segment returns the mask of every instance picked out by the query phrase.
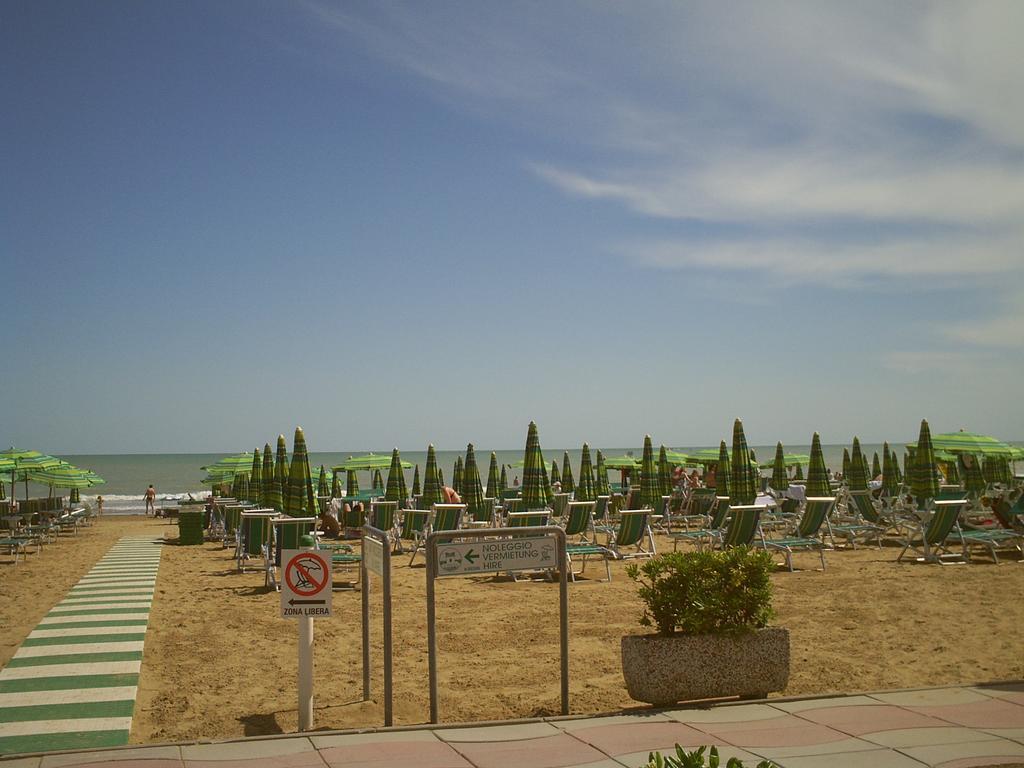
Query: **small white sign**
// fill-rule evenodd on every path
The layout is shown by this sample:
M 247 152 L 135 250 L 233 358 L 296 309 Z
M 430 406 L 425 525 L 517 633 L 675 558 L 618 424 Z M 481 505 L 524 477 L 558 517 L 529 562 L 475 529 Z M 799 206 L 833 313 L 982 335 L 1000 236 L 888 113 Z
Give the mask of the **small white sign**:
M 558 563 L 557 540 L 554 535 L 503 539 L 483 539 L 470 542 L 437 544 L 437 576 L 454 576 L 488 572 L 506 572 L 541 569 L 555 569 Z
M 281 616 L 285 618 L 313 617 L 318 618 L 330 617 L 332 613 L 332 564 L 329 554 L 315 550 L 282 550 L 281 609 Z
M 367 569 L 371 572 L 379 576 L 383 577 L 384 571 L 384 544 L 380 540 L 364 536 L 363 540 L 362 557 Z

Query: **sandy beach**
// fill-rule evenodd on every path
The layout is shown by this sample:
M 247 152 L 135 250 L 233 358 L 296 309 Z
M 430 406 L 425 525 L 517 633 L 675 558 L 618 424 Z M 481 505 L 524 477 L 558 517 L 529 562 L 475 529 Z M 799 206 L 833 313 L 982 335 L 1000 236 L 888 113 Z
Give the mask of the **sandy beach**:
M 828 571 L 781 572 L 774 575 L 776 624 L 790 628 L 792 636 L 792 676 L 785 696 L 1024 678 L 1018 628 L 1024 620 L 1024 605 L 1011 597 L 1024 593 L 1024 569 L 1015 562 L 942 567 L 894 563 L 898 550 L 887 548 L 827 553 Z M 237 573 L 230 551 L 211 543 L 188 548 L 169 543 L 164 549 L 149 626 L 132 735 L 134 744 L 296 731 L 296 623 L 278 617 L 278 595 L 264 590 L 262 573 Z M 557 585 L 538 580 L 521 582 L 486 577 L 445 580 L 438 590 L 440 710 L 443 722 L 492 720 L 557 714 L 558 701 Z M 627 697 L 619 665 L 619 637 L 640 632 L 638 599 L 621 563 L 614 563 L 612 584 L 583 579 L 570 587 L 571 712 L 596 713 L 643 706 Z M 42 616 L 119 537 L 149 532 L 173 542 L 177 526 L 146 518 L 107 518 L 18 565 L 3 565 L 0 608 L 0 661 L 6 662 Z M 379 594 L 373 595 L 374 701 L 361 702 L 359 592 L 339 590 L 334 595 L 335 617 L 316 621 L 316 725 L 317 729 L 382 725 Z M 394 559 L 395 722 L 401 726 L 428 720 L 424 568 L 399 556 Z M 797 567 L 815 568 L 815 555 L 797 558 Z M 658 538 L 659 551 L 672 548 L 668 541 Z

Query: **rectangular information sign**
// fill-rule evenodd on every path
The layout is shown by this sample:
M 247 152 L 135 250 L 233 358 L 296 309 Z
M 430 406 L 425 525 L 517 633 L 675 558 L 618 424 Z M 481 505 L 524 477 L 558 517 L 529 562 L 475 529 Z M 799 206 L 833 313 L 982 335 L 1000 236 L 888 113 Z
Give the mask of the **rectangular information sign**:
M 469 542 L 437 544 L 437 576 L 455 576 L 487 572 L 508 572 L 528 570 L 557 568 L 557 541 L 554 535 L 497 539 L 480 539 Z
M 332 562 L 329 552 L 309 549 L 282 550 L 282 570 L 280 600 L 281 614 L 282 618 L 296 618 L 303 617 L 324 618 L 332 616 Z
M 382 577 L 384 572 L 384 567 L 383 563 L 384 557 L 384 544 L 380 540 L 367 536 L 362 539 L 363 545 L 362 554 L 364 563 L 369 571 L 377 575 Z

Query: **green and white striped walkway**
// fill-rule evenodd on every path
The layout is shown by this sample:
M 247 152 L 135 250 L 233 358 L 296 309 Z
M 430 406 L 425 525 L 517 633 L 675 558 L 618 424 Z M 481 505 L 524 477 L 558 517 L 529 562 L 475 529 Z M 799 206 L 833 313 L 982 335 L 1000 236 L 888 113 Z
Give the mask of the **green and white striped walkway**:
M 162 548 L 161 540 L 150 537 L 123 537 L 70 591 L 67 596 L 46 615 L 0 673 L 0 754 L 113 746 L 128 744 L 149 614 Z

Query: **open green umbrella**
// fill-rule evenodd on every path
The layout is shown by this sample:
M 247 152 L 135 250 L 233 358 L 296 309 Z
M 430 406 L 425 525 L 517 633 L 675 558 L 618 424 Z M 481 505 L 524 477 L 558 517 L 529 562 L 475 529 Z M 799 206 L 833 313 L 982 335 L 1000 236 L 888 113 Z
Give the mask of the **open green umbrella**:
M 855 436 L 853 440 L 852 451 L 850 458 L 848 471 L 844 473 L 847 487 L 851 491 L 864 491 L 868 490 L 867 479 L 864 460 L 858 436 Z
M 346 460 L 331 468 L 337 471 L 365 471 L 382 470 L 390 468 L 391 459 L 389 455 L 385 454 L 376 454 L 372 452 L 361 456 L 349 456 Z M 411 465 L 404 467 L 409 469 Z
M 694 465 L 705 465 L 703 466 L 718 465 L 720 458 L 720 448 L 704 448 L 689 454 L 689 464 Z
M 346 471 L 346 496 L 355 496 L 359 494 L 360 490 L 356 470 L 352 469 Z
M 549 502 L 548 493 L 545 487 L 547 483 L 546 469 L 540 444 L 538 430 L 535 422 L 530 421 L 524 455 L 522 491 L 522 498 L 526 510 L 541 509 L 546 508 Z
M 882 468 L 882 488 L 884 493 L 888 496 L 893 496 L 897 493 L 899 486 L 899 482 L 896 473 L 897 468 L 895 454 L 890 451 L 888 443 L 886 441 L 883 445 Z
M 730 505 L 749 505 L 754 503 L 757 493 L 757 487 L 751 464 L 749 451 L 743 429 L 741 420 L 737 418 L 734 422 L 733 432 L 730 485 Z
M 415 467 L 412 488 L 412 494 L 415 498 L 421 496 L 421 485 L 419 464 L 416 464 Z
M 208 473 L 201 482 L 208 485 L 217 485 L 230 483 L 235 487 L 240 483 L 236 483 L 236 476 L 243 474 L 247 475 L 251 473 L 254 459 L 253 454 L 248 452 L 238 454 L 221 458 L 213 464 L 200 467 Z
M 608 478 L 606 466 L 602 451 L 599 449 L 597 452 L 596 466 L 595 489 L 598 496 L 610 496 L 610 486 Z
M 465 462 L 463 466 L 462 487 L 461 497 L 463 503 L 467 505 L 467 511 L 471 518 L 475 520 L 485 519 L 491 511 L 485 506 L 483 489 L 475 457 L 474 446 L 470 442 L 467 446 Z
M 324 465 L 321 465 L 319 469 L 317 485 L 317 497 L 330 497 L 330 485 L 328 481 L 328 475 Z
M 434 504 L 443 503 L 445 499 L 442 489 L 443 483 L 436 461 L 436 455 L 434 447 L 431 443 L 428 447 L 424 478 L 424 484 L 421 502 L 421 508 L 428 509 Z
M 960 430 L 956 432 L 932 435 L 932 449 L 937 452 L 944 451 L 948 453 L 979 455 L 985 458 L 989 456 L 1000 456 L 1009 457 L 1012 453 L 1012 446 L 993 437 Z M 910 443 L 907 448 L 916 448 L 916 444 Z
M 268 443 L 266 443 L 263 450 L 263 462 L 261 475 L 262 479 L 261 488 L 262 495 L 260 502 L 261 506 L 269 509 L 273 509 L 279 512 L 283 511 L 283 499 L 282 490 L 278 481 L 274 463 L 274 456 Z
M 934 451 L 931 441 L 929 426 L 927 420 L 922 419 L 918 442 L 912 458 L 909 475 L 910 488 L 919 508 L 925 508 L 929 500 L 936 498 L 939 492 L 939 484 L 938 471 L 935 464 Z
M 580 479 L 575 491 L 575 501 L 594 501 L 596 496 L 590 452 L 588 443 L 584 443 L 582 447 L 582 451 L 580 471 Z
M 662 496 L 672 495 L 672 471 L 668 459 L 666 446 L 662 444 L 660 448 L 657 468 L 659 491 Z
M 575 479 L 574 478 L 568 452 L 566 450 L 563 454 L 563 461 L 561 477 L 561 489 L 563 493 L 574 493 L 576 489 Z
M 373 471 L 372 482 L 372 489 L 375 491 L 379 490 L 383 492 L 384 488 L 384 483 L 380 468 Z
M 558 466 L 557 460 L 552 460 L 552 462 L 549 476 L 550 482 L 554 483 L 556 482 L 561 483 L 561 473 Z
M 605 463 L 606 469 L 632 470 L 640 468 L 641 460 L 629 454 L 605 459 Z
M 497 461 L 496 453 L 492 451 L 490 455 L 490 461 L 487 478 L 487 487 L 486 491 L 487 497 L 496 498 L 500 495 L 498 462 Z
M 499 493 L 502 493 L 508 490 L 507 474 L 505 465 L 503 464 L 501 468 L 498 487 Z
M 26 472 L 57 468 L 63 463 L 60 459 L 32 450 L 26 450 L 18 449 L 12 446 L 5 451 L 0 452 L 0 473 L 9 474 L 12 488 L 11 496 L 14 501 L 16 496 L 15 484 L 17 480 L 25 480 L 25 496 L 28 497 L 28 481 Z
M 247 500 L 255 504 L 259 504 L 262 488 L 261 484 L 262 464 L 259 448 L 255 448 L 253 454 L 248 491 Z
M 878 477 L 883 474 L 882 466 L 878 452 L 875 451 L 872 459 L 871 478 L 873 479 Z
M 811 497 L 829 497 L 833 495 L 826 468 L 819 433 L 813 433 L 806 487 L 806 496 Z
M 398 502 L 400 506 L 405 504 L 408 497 L 407 488 L 398 448 L 396 447 L 392 451 L 391 464 L 388 475 L 385 496 L 385 500 Z
M 463 482 L 464 465 L 461 456 L 457 456 L 455 461 L 453 470 L 452 481 L 452 488 L 461 496 L 462 492 Z
M 290 469 L 285 438 L 283 434 L 278 435 L 276 447 L 275 470 L 278 483 L 280 487 L 282 499 L 282 505 L 281 509 L 283 512 L 285 493 L 287 486 Z
M 772 489 L 776 491 L 783 491 L 789 489 L 789 484 L 787 470 L 784 458 L 784 452 L 782 442 L 777 442 L 775 457 L 772 469 L 772 475 L 770 483 Z
M 656 464 L 654 457 L 652 440 L 650 435 L 645 435 L 643 451 L 640 468 L 640 476 L 639 497 L 637 502 L 641 508 L 645 507 L 655 509 L 661 497 Z

